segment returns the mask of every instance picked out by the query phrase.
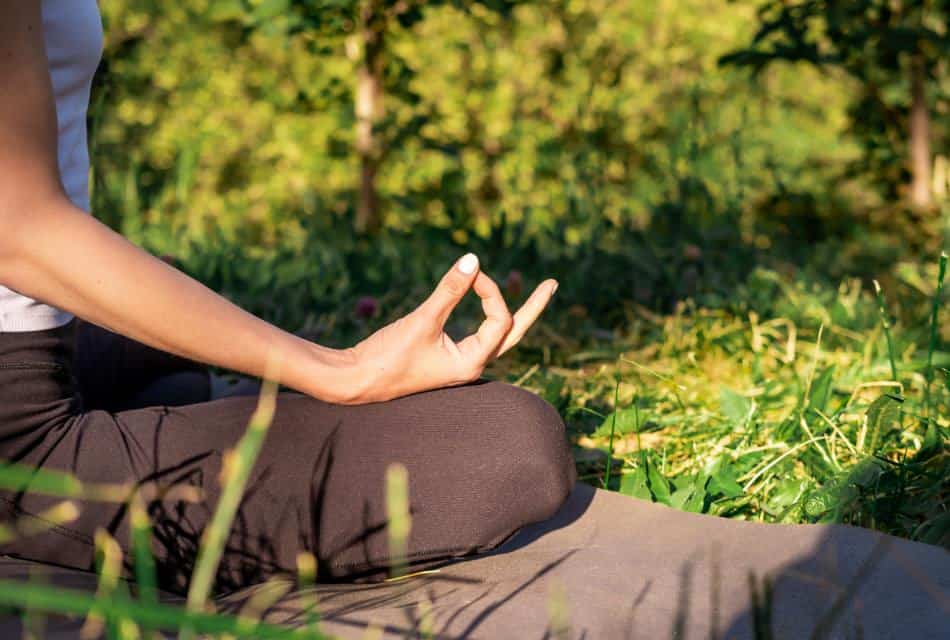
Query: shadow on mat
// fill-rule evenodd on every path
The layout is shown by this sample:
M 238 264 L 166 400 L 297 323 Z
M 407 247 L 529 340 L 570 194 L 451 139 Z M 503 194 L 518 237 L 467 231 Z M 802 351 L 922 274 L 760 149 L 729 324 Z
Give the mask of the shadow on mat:
M 580 485 L 562 511 L 549 521 L 528 527 L 487 557 L 499 560 L 523 550 L 518 563 L 536 565 L 520 582 L 466 579 L 448 574 L 418 577 L 404 584 L 387 584 L 321 595 L 323 617 L 337 633 L 357 638 L 373 619 L 389 637 L 584 639 L 724 639 L 773 640 L 780 638 L 936 638 L 950 626 L 950 557 L 939 549 L 848 526 L 793 527 L 736 522 L 635 503 L 635 511 L 661 510 L 667 524 L 696 530 L 689 549 L 671 543 L 667 557 L 639 557 L 634 535 L 628 548 L 617 545 L 600 553 L 597 567 L 586 564 L 591 558 L 582 536 L 569 536 L 559 543 L 561 553 L 525 548 L 547 535 L 579 521 L 594 499 L 595 490 Z M 576 619 L 560 626 L 544 618 L 545 601 L 536 597 L 560 582 L 599 582 L 606 562 L 624 571 L 629 588 L 603 594 L 613 605 L 605 621 L 588 612 L 603 604 L 576 597 L 569 602 Z M 621 525 L 624 514 L 600 510 L 591 514 L 594 529 Z M 672 531 L 645 527 L 635 533 L 661 539 Z M 419 610 L 436 610 L 435 621 L 426 627 Z

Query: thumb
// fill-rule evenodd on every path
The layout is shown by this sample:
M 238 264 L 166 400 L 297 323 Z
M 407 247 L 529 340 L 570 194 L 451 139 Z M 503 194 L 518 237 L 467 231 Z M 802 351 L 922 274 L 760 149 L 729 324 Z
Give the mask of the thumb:
M 427 300 L 421 305 L 420 310 L 436 320 L 441 328 L 451 313 L 471 287 L 478 273 L 479 263 L 477 256 L 471 252 L 460 258 L 444 276 Z

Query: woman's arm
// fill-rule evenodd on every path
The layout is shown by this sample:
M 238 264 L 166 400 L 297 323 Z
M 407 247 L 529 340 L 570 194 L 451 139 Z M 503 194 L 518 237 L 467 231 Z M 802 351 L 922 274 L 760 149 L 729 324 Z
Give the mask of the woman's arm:
M 252 315 L 135 246 L 71 204 L 61 186 L 57 163 L 55 110 L 43 40 L 39 0 L 1 1 L 0 6 L 0 283 L 141 342 L 181 356 L 259 377 L 263 376 L 270 357 L 279 357 L 281 383 L 330 402 L 353 403 L 383 400 L 426 389 L 466 382 L 478 376 L 487 362 L 515 344 L 543 310 L 557 283 L 544 282 L 513 319 L 496 285 L 478 270 L 477 259 L 469 271 L 453 267 L 427 302 L 414 312 L 350 350 L 327 349 L 289 334 Z M 482 297 L 487 317 L 479 333 L 456 344 L 441 331 L 448 314 L 471 287 Z

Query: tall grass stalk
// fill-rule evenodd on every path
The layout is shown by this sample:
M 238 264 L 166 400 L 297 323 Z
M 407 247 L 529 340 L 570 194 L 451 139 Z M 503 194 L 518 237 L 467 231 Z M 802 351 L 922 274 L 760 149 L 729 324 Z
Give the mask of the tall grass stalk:
M 131 546 L 138 596 L 141 601 L 148 603 L 154 603 L 158 601 L 158 594 L 155 563 L 151 548 L 151 526 L 145 504 L 140 494 L 136 491 L 129 502 L 130 516 L 130 528 Z M 145 627 L 142 632 L 147 638 L 150 634 L 151 628 Z
M 79 509 L 75 502 L 67 500 L 56 505 L 36 515 L 27 515 L 20 518 L 12 525 L 0 525 L 0 544 L 7 543 L 15 539 L 35 535 L 56 527 L 67 524 L 77 519 L 79 515 Z
M 294 583 L 283 576 L 271 578 L 263 584 L 255 586 L 253 592 L 243 605 L 237 616 L 244 624 L 252 625 L 262 618 L 266 612 L 291 591 L 294 587 Z
M 817 370 L 821 355 L 821 345 L 824 329 L 823 322 L 819 327 L 816 343 L 814 356 L 811 369 L 807 380 L 805 392 L 802 403 L 801 415 L 804 420 L 805 411 L 808 407 L 812 387 Z
M 391 560 L 390 578 L 397 578 L 405 574 L 407 569 L 408 555 L 408 539 L 411 528 L 411 520 L 409 504 L 409 484 L 408 471 L 404 465 L 397 463 L 393 463 L 387 468 L 385 490 L 388 520 L 389 547 Z
M 936 350 L 939 337 L 938 328 L 938 321 L 939 311 L 947 269 L 948 257 L 947 252 L 942 252 L 939 261 L 937 285 L 933 298 L 930 323 L 930 332 L 928 346 L 928 354 L 926 376 L 926 385 L 925 404 L 926 414 L 929 421 L 932 414 L 931 399 L 931 393 L 934 374 L 933 357 Z
M 257 407 L 250 420 L 247 430 L 234 449 L 225 455 L 221 477 L 223 489 L 215 512 L 210 523 L 204 531 L 187 597 L 187 611 L 194 613 L 203 611 L 212 589 L 215 576 L 231 526 L 236 514 L 253 466 L 262 446 L 276 409 L 277 383 L 270 381 L 277 379 L 275 363 L 270 363 L 268 380 L 264 380 Z M 186 628 L 182 635 L 183 639 L 192 637 Z
M 561 582 L 556 582 L 550 587 L 547 601 L 548 619 L 548 634 L 545 636 L 555 640 L 567 640 L 570 636 L 571 626 L 568 605 L 568 595 L 564 586 Z
M 605 468 L 605 472 L 603 482 L 604 489 L 609 489 L 609 481 L 611 476 L 612 466 L 612 461 L 614 453 L 614 441 L 616 429 L 617 415 L 619 408 L 619 393 L 620 381 L 618 378 L 614 392 L 614 410 L 612 414 L 611 428 L 608 445 L 608 455 Z
M 882 289 L 876 278 L 873 282 L 880 315 L 885 336 L 892 378 L 895 381 L 899 381 L 898 376 L 893 344 L 890 329 L 890 322 Z
M 21 622 L 23 630 L 22 634 L 23 640 L 40 640 L 46 637 L 46 628 L 47 618 L 44 611 L 28 606 L 23 608 L 21 616 Z M 44 585 L 45 583 L 43 574 L 36 571 L 36 569 L 31 567 L 28 572 L 29 576 L 29 584 L 34 585 Z
M 104 529 L 99 529 L 95 532 L 94 539 L 98 562 L 98 569 L 99 579 L 96 594 L 97 606 L 90 609 L 80 632 L 80 639 L 89 640 L 100 637 L 106 622 L 110 625 L 110 638 L 118 635 L 115 625 L 115 617 L 108 609 L 107 605 L 113 598 L 117 589 L 122 565 L 122 552 L 117 542 Z
M 307 628 L 317 631 L 320 619 L 320 615 L 317 608 L 319 603 L 314 589 L 317 578 L 317 559 L 311 552 L 301 552 L 297 554 L 296 562 L 299 588 L 301 593 L 301 602 L 304 607 Z
M 158 596 L 155 563 L 151 550 L 151 527 L 147 511 L 144 502 L 139 494 L 135 494 L 130 502 L 131 542 L 131 547 L 134 563 L 135 574 L 139 598 L 145 602 L 158 602 Z
M 326 640 L 326 636 L 307 629 L 294 629 L 259 621 L 251 622 L 223 613 L 191 612 L 177 606 L 158 603 L 146 603 L 132 599 L 119 592 L 103 603 L 95 594 L 41 584 L 24 583 L 18 580 L 0 580 L 0 605 L 77 616 L 85 615 L 94 610 L 126 619 L 151 628 L 169 631 L 187 627 L 196 633 L 217 635 L 228 634 L 260 640 Z
M 174 485 L 163 487 L 153 483 L 138 485 L 131 483 L 84 483 L 68 473 L 46 469 L 39 469 L 30 465 L 0 460 L 0 488 L 11 491 L 65 498 L 72 498 L 87 501 L 125 503 L 129 501 L 134 493 L 138 493 L 144 501 L 159 497 L 169 500 L 194 503 L 201 500 L 201 491 L 191 485 Z

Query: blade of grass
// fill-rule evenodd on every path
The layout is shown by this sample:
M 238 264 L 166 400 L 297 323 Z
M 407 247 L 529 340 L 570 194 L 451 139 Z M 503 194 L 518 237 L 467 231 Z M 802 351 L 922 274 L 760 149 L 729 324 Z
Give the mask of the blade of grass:
M 23 608 L 21 616 L 21 622 L 23 630 L 22 636 L 23 640 L 41 640 L 46 637 L 46 629 L 47 617 L 43 611 L 35 609 L 31 606 L 27 606 Z M 29 585 L 35 585 L 46 586 L 45 577 L 42 573 L 37 572 L 35 567 L 29 568 Z
M 90 610 L 80 632 L 80 639 L 85 640 L 101 637 L 104 627 L 108 622 L 110 629 L 110 637 L 115 637 L 118 633 L 115 627 L 116 619 L 106 611 L 108 602 L 112 599 L 117 587 L 121 571 L 122 557 L 122 552 L 117 542 L 104 529 L 97 529 L 94 536 L 94 540 L 96 548 L 99 578 L 96 593 L 97 606 Z
M 145 502 L 140 492 L 135 492 L 130 500 L 129 506 L 130 514 L 130 542 L 138 596 L 140 600 L 146 603 L 158 603 L 158 594 L 155 561 L 152 554 L 151 543 L 152 534 L 150 520 L 145 506 Z M 142 631 L 144 638 L 152 637 L 152 629 L 144 625 Z
M 609 490 L 609 484 L 612 468 L 612 461 L 614 453 L 614 440 L 615 436 L 619 397 L 619 391 L 620 381 L 619 378 L 616 382 L 614 397 L 614 409 L 612 416 L 611 429 L 608 444 L 608 456 L 605 468 L 603 483 L 604 488 Z
M 815 374 L 817 370 L 821 354 L 821 344 L 824 328 L 823 322 L 819 328 L 816 341 L 815 352 L 811 368 L 807 379 L 805 392 L 802 400 L 800 417 L 804 418 L 804 413 L 808 407 Z
M 126 503 L 135 491 L 141 493 L 144 500 L 160 496 L 167 500 L 174 500 L 188 502 L 198 502 L 201 498 L 200 491 L 190 485 L 171 485 L 166 488 L 153 483 L 138 485 L 131 483 L 118 484 L 96 483 L 83 483 L 70 474 L 54 470 L 40 469 L 30 465 L 0 460 L 0 489 L 66 498 L 82 499 L 88 501 Z
M 387 508 L 390 558 L 392 562 L 390 570 L 390 578 L 398 578 L 406 573 L 408 557 L 408 539 L 411 528 L 411 519 L 409 505 L 409 488 L 408 471 L 404 465 L 397 463 L 392 463 L 386 471 L 386 502 Z
M 565 640 L 570 637 L 570 631 L 571 627 L 568 606 L 568 599 L 566 590 L 561 583 L 557 582 L 550 587 L 547 601 L 548 619 L 548 632 L 547 636 L 553 640 Z
M 265 613 L 276 603 L 293 589 L 294 583 L 284 577 L 274 577 L 262 584 L 256 586 L 253 593 L 244 604 L 238 614 L 239 618 L 246 623 L 255 624 L 262 619 Z
M 319 602 L 314 589 L 317 577 L 317 559 L 311 552 L 300 552 L 296 560 L 298 579 L 298 585 L 301 592 L 301 600 L 304 606 L 304 613 L 306 617 L 306 628 L 318 631 L 320 615 L 317 609 Z
M 139 598 L 145 602 L 157 602 L 157 585 L 154 558 L 151 551 L 151 528 L 149 518 L 143 501 L 140 495 L 136 493 L 130 502 L 131 540 L 131 546 Z
M 262 640 L 326 640 L 326 636 L 307 629 L 294 629 L 263 622 L 248 623 L 234 616 L 220 613 L 190 612 L 183 608 L 166 604 L 151 604 L 131 599 L 120 593 L 107 602 L 101 602 L 95 595 L 82 591 L 23 582 L 15 580 L 0 580 L 0 605 L 66 615 L 83 616 L 94 610 L 100 610 L 112 616 L 125 618 L 152 628 L 171 631 L 188 626 L 197 633 L 218 635 L 227 633 L 242 637 L 249 637 Z
M 247 430 L 234 449 L 226 454 L 221 479 L 223 489 L 216 510 L 202 536 L 202 540 L 187 597 L 187 609 L 194 614 L 203 610 L 212 589 L 215 576 L 233 520 L 236 514 L 254 463 L 259 453 L 276 410 L 277 384 L 267 379 L 262 387 L 257 407 L 250 420 Z M 276 379 L 277 375 L 270 375 L 270 379 Z M 187 631 L 182 636 L 190 637 Z
M 930 331 L 926 374 L 925 407 L 927 418 L 931 417 L 932 413 L 931 400 L 931 388 L 934 376 L 933 356 L 939 340 L 938 325 L 938 317 L 944 282 L 947 270 L 948 256 L 946 252 L 942 252 L 939 259 L 937 286 L 933 297 L 930 324 Z
M 818 437 L 807 440 L 800 443 L 789 449 L 768 463 L 753 474 L 743 487 L 743 492 L 748 493 L 753 484 L 767 471 L 792 454 L 818 441 L 827 440 L 826 436 L 818 436 Z
M 882 289 L 876 279 L 873 282 L 880 315 L 886 340 L 889 361 L 891 369 L 892 379 L 899 382 L 893 344 L 890 329 L 890 322 Z
M 79 515 L 79 510 L 74 501 L 64 501 L 36 515 L 26 515 L 18 519 L 11 525 L 0 524 L 0 545 L 21 537 L 27 537 L 41 533 L 57 526 L 66 524 L 75 520 Z

